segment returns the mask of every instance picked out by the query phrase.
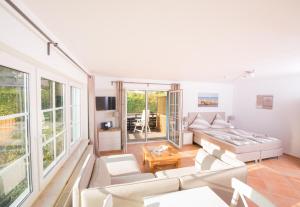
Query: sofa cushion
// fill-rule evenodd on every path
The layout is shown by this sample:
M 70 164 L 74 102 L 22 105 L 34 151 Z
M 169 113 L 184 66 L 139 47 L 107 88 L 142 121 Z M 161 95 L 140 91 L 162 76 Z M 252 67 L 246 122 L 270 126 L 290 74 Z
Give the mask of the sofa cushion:
M 114 207 L 132 207 L 143 206 L 143 198 L 149 196 L 150 196 L 177 191 L 179 190 L 179 181 L 177 178 L 169 179 L 159 179 L 155 178 L 155 179 L 146 180 L 142 181 L 123 184 L 115 185 L 108 186 L 103 188 L 91 188 L 83 190 L 81 194 L 81 207 L 98 207 L 102 205 L 104 199 L 107 194 L 112 194 L 113 198 Z
M 133 174 L 121 176 L 118 176 L 112 177 L 111 182 L 112 185 L 117 184 L 127 183 L 139 181 L 151 179 L 155 178 L 154 174 L 150 173 L 136 173 L 138 174 Z
M 134 155 L 130 154 L 119 154 L 121 155 L 104 156 L 100 158 L 104 163 L 106 166 L 107 170 L 111 177 L 112 176 L 117 176 L 129 174 L 139 173 L 141 172 L 139 168 L 138 164 Z
M 234 167 L 243 166 L 245 165 L 245 163 L 236 158 L 236 155 L 227 151 L 223 149 L 219 149 L 218 147 L 215 147 L 211 145 L 204 145 L 203 149 L 208 153 L 216 157 L 226 163 Z
M 232 166 L 222 161 L 216 157 L 208 153 L 204 150 L 203 149 L 199 149 L 197 154 L 196 157 L 195 163 L 195 167 L 197 171 L 210 170 L 214 171 L 219 170 L 227 169 L 232 167 Z
M 102 187 L 106 186 L 111 185 L 111 177 L 106 167 L 106 165 L 102 159 L 98 158 L 97 158 L 94 165 L 92 177 L 90 181 L 89 187 Z
M 125 183 L 126 179 L 125 177 L 117 179 L 117 178 L 121 176 L 141 174 L 139 167 L 134 155 L 130 154 L 122 154 L 118 155 L 104 156 L 97 159 L 96 160 L 91 181 L 89 187 L 93 188 L 94 187 L 102 187 L 107 186 L 112 184 Z M 131 179 L 133 181 L 143 180 L 143 176 L 132 176 L 131 178 L 127 177 L 129 183 Z M 151 175 L 144 175 L 144 179 L 149 179 Z M 150 178 L 154 178 L 153 174 Z M 115 178 L 116 176 L 116 179 L 112 179 Z
M 174 178 L 192 174 L 197 173 L 197 171 L 194 166 L 192 167 L 186 167 L 174 169 L 167 170 L 161 171 L 156 172 L 155 175 L 158 178 Z

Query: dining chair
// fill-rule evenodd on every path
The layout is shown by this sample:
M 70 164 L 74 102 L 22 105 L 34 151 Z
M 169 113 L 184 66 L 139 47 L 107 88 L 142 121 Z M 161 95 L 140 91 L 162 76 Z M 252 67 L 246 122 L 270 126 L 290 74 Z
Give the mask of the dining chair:
M 232 187 L 234 190 L 233 196 L 231 202 L 230 207 L 237 207 L 237 205 L 240 197 L 242 201 L 242 202 L 245 207 L 248 207 L 248 205 L 245 199 L 245 197 L 260 207 L 275 207 L 275 205 L 271 203 L 268 199 L 263 196 L 263 195 L 256 191 L 251 187 L 246 184 L 235 178 L 232 178 L 231 183 Z

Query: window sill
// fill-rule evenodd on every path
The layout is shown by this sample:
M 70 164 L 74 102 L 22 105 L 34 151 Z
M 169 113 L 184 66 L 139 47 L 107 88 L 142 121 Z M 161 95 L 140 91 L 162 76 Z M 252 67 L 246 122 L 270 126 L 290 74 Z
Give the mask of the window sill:
M 56 202 L 68 181 L 72 173 L 84 152 L 88 144 L 89 140 L 85 139 L 87 140 L 82 140 L 76 149 L 70 154 L 68 158 L 62 166 L 55 175 L 51 181 L 46 187 L 38 196 L 37 200 L 33 203 L 32 207 L 47 206 L 54 206 Z

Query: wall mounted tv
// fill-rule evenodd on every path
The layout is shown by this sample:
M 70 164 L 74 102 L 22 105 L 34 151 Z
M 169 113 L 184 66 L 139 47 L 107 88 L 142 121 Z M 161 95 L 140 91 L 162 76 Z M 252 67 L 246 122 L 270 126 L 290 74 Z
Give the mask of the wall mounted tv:
M 98 111 L 111 110 L 115 110 L 116 108 L 116 97 L 106 96 L 102 96 L 104 97 L 96 97 L 96 110 Z

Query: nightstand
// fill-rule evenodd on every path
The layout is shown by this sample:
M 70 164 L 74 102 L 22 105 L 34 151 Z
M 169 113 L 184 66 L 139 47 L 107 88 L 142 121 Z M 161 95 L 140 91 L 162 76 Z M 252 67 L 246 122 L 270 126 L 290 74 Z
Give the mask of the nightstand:
M 193 144 L 193 133 L 192 131 L 184 130 L 183 131 L 183 145 L 188 145 Z

